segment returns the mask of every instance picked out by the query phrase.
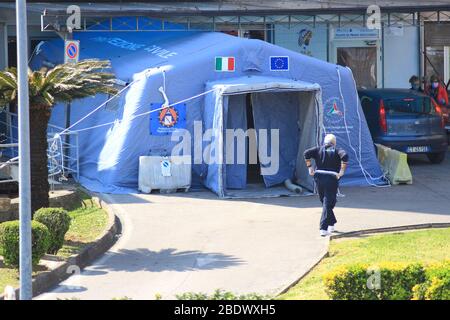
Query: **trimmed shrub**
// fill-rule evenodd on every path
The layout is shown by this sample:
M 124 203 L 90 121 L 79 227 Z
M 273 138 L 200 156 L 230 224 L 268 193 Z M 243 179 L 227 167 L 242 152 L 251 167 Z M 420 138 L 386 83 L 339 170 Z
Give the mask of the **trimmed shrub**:
M 3 257 L 6 265 L 17 267 L 19 266 L 19 231 L 20 229 L 19 220 L 5 222 L 0 224 L 0 253 Z M 43 224 L 36 221 L 31 221 L 32 233 L 32 264 L 37 265 L 40 260 L 46 253 L 49 247 L 50 235 L 48 228 Z
M 41 208 L 35 212 L 34 219 L 35 220 L 47 226 L 50 232 L 50 245 L 47 253 L 55 254 L 62 248 L 64 241 L 64 237 L 68 230 L 70 226 L 71 219 L 67 211 L 62 208 Z
M 329 297 L 336 300 L 377 300 L 377 296 L 374 291 L 367 288 L 368 277 L 367 272 L 367 265 L 356 264 L 345 267 L 341 267 L 331 272 L 327 273 L 324 277 L 325 290 Z
M 425 272 L 423 267 L 419 264 L 412 264 L 408 265 L 404 264 L 386 263 L 377 265 L 374 269 L 364 264 L 358 264 L 340 268 L 325 275 L 324 279 L 326 291 L 330 298 L 337 300 L 410 300 L 413 296 L 413 286 L 425 282 Z
M 425 292 L 425 299 L 428 300 L 450 300 L 450 278 L 448 277 L 442 279 L 438 278 L 435 278 L 431 279 L 430 284 Z
M 426 270 L 426 280 L 424 283 L 418 284 L 413 288 L 413 300 L 450 300 L 450 259 L 441 263 L 433 264 L 428 266 Z
M 177 300 L 271 300 L 271 297 L 262 295 L 256 293 L 252 293 L 237 295 L 232 292 L 226 291 L 217 288 L 213 294 L 209 294 L 198 292 L 187 292 L 182 294 L 176 295 Z

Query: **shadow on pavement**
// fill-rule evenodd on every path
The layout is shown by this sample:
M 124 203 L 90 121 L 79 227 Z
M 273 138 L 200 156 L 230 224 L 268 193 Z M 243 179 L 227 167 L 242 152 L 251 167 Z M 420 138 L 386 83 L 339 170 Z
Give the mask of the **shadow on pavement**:
M 163 249 L 159 251 L 152 251 L 145 248 L 140 248 L 135 250 L 122 249 L 117 252 L 108 252 L 104 261 L 97 264 L 89 270 L 102 271 L 117 271 L 134 272 L 147 271 L 151 272 L 174 271 L 178 271 L 209 270 L 226 268 L 243 263 L 243 261 L 235 257 L 219 253 L 205 253 L 196 250 L 184 251 L 178 251 L 173 248 Z
M 54 288 L 55 291 L 56 289 L 58 293 L 78 293 L 82 292 L 87 291 L 87 288 L 82 286 L 70 285 L 63 285 L 61 284 Z

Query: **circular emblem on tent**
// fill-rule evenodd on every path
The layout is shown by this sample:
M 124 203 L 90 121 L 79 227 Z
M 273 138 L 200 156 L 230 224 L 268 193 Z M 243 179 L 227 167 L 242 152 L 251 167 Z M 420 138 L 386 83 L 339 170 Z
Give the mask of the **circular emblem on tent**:
M 162 126 L 167 127 L 173 127 L 178 121 L 179 117 L 178 113 L 174 108 L 170 107 L 169 108 L 165 108 L 160 111 L 159 116 L 159 122 Z
M 327 121 L 327 123 L 332 124 L 336 124 L 340 123 L 343 119 L 344 115 L 342 104 L 342 100 L 337 97 L 333 97 L 327 100 L 326 99 L 324 106 L 325 110 L 325 117 Z

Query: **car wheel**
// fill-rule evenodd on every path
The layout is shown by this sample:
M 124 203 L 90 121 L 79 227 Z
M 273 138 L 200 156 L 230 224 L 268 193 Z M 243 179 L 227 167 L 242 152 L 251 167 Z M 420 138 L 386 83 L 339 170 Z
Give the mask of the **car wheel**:
M 439 164 L 443 162 L 446 156 L 446 152 L 443 152 L 439 153 L 435 153 L 427 154 L 427 156 L 430 162 L 434 164 Z

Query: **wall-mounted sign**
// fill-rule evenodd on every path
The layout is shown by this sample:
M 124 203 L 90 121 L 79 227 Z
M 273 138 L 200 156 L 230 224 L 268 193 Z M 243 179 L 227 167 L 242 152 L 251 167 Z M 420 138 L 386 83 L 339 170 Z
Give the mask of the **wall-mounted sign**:
M 312 53 L 310 49 L 311 40 L 313 36 L 313 32 L 312 29 L 306 28 L 300 30 L 298 40 L 298 44 L 301 49 L 300 53 L 307 55 L 312 56 Z
M 70 41 L 65 41 L 64 56 L 64 62 L 67 63 L 77 63 L 79 59 L 79 41 L 77 40 L 68 40 Z
M 171 107 L 166 108 L 162 108 L 162 103 L 151 103 L 151 110 L 157 110 L 157 111 L 150 113 L 150 135 L 168 135 L 179 129 L 184 129 L 186 126 L 186 104 L 178 104 Z
M 337 40 L 346 40 L 359 39 L 363 40 L 370 39 L 378 39 L 379 37 L 379 30 L 375 29 L 361 28 L 338 28 L 335 30 L 334 39 Z

